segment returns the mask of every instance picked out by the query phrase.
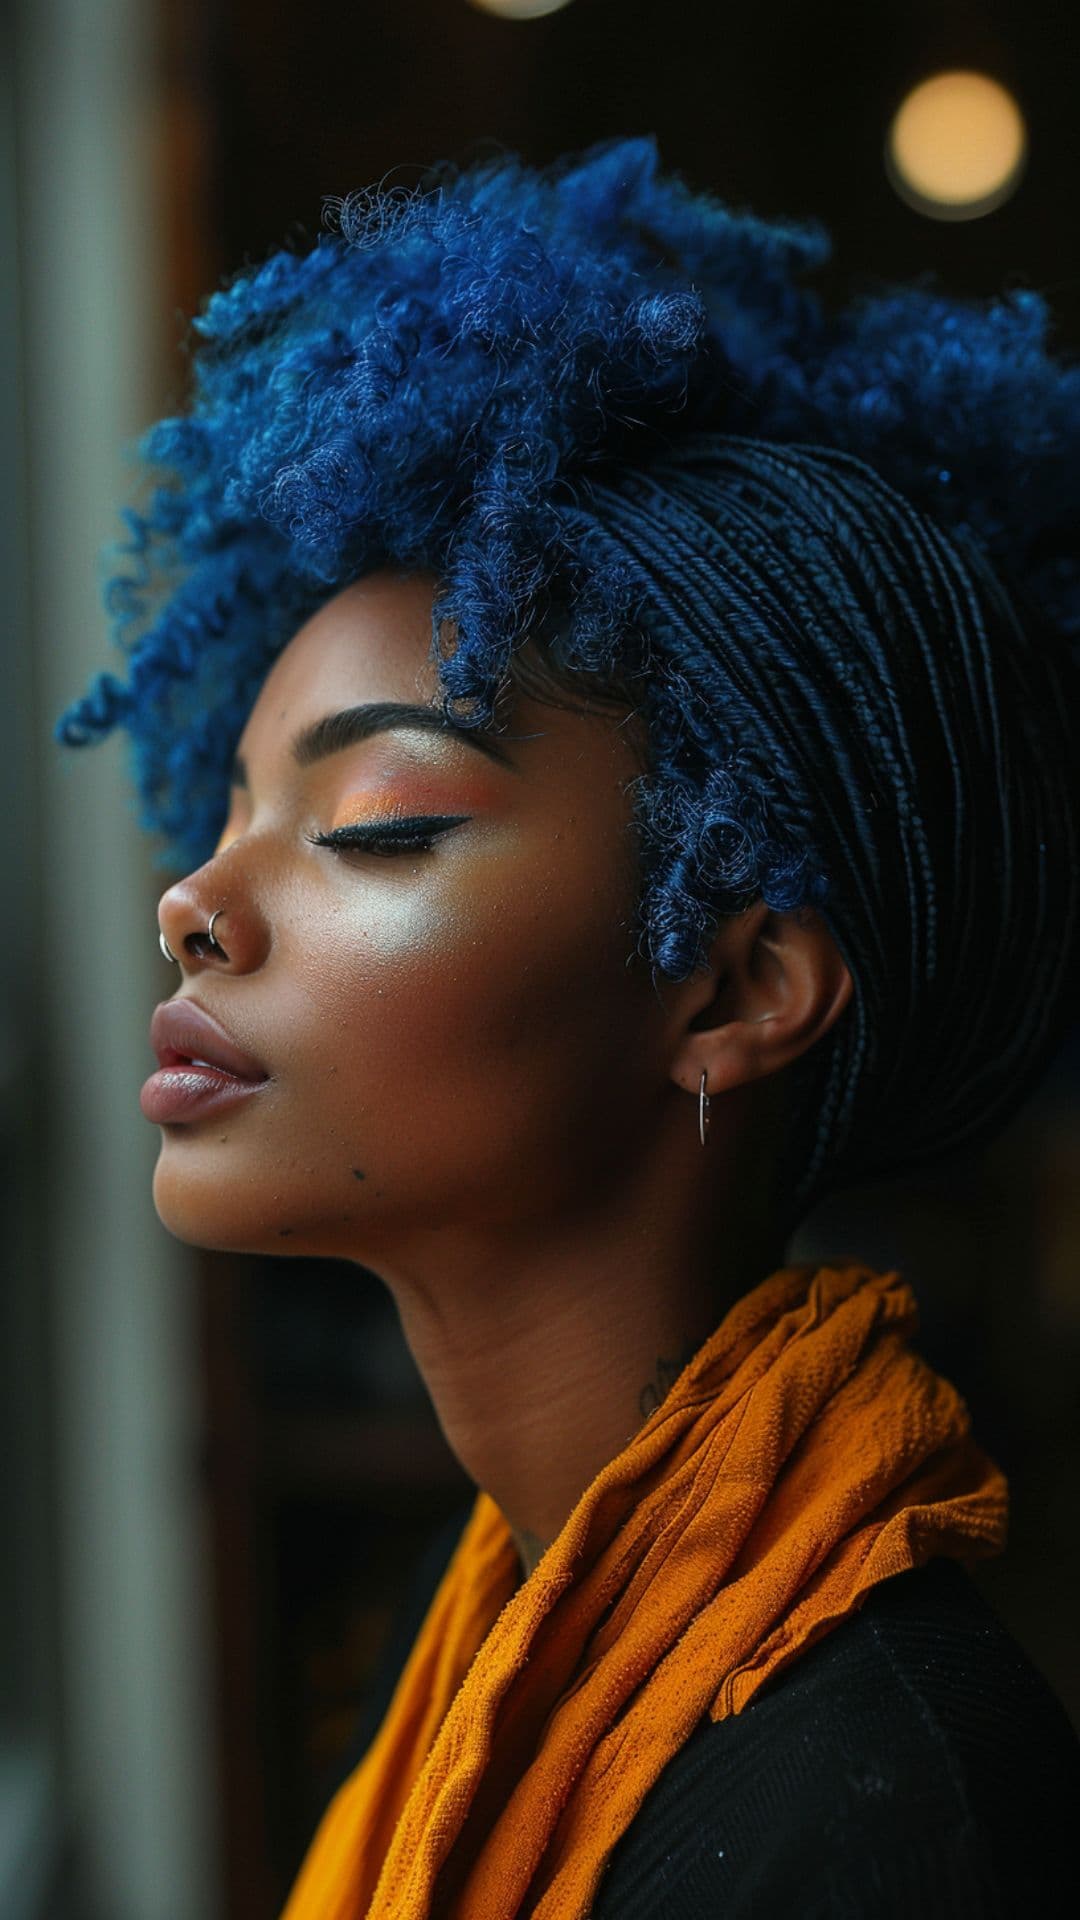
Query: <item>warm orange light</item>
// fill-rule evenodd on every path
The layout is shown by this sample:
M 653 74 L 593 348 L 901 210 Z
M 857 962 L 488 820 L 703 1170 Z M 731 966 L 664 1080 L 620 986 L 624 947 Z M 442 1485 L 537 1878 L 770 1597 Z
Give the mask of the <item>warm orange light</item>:
M 893 118 L 886 140 L 885 165 L 894 188 L 911 206 L 933 218 L 952 220 L 976 218 L 991 211 L 1013 194 L 1028 158 L 1026 124 L 1012 93 L 988 75 L 967 69 L 938 73 L 916 86 L 903 100 Z

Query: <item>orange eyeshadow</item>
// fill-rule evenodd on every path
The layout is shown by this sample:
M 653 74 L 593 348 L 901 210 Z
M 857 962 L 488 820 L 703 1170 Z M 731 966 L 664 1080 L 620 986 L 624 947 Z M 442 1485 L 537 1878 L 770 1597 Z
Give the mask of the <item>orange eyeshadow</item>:
M 351 791 L 334 810 L 332 827 L 427 814 L 433 815 L 459 813 L 484 804 L 480 795 L 469 791 L 467 782 L 455 780 L 453 795 L 422 780 L 410 779 L 404 785 L 404 793 L 393 793 L 377 789 Z

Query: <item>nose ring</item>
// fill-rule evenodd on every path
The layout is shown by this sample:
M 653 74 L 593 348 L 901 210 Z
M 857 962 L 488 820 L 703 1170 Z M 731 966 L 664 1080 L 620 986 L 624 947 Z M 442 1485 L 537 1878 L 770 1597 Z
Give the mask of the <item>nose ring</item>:
M 211 918 L 207 930 L 207 936 L 212 947 L 217 949 L 218 953 L 224 953 L 224 949 L 216 939 L 213 932 L 214 923 L 224 909 L 216 909 Z M 177 963 L 176 957 L 168 945 L 163 929 L 159 928 L 159 945 L 163 954 L 169 961 Z

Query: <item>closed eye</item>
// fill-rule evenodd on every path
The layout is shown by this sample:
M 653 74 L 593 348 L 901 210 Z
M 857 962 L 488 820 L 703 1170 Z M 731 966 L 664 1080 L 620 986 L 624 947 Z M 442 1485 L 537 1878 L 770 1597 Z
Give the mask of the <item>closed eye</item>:
M 305 836 L 311 844 L 330 847 L 339 850 L 368 852 L 383 856 L 408 852 L 427 851 L 442 834 L 467 820 L 471 816 L 413 816 L 367 824 L 357 823 Z

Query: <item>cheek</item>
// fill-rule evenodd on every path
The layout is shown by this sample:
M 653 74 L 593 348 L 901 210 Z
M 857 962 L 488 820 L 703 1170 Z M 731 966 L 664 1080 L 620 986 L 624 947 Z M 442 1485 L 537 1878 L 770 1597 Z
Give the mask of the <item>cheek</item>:
M 567 860 L 563 835 L 559 832 L 526 863 L 459 862 L 428 882 L 409 874 L 407 885 L 357 889 L 354 905 L 346 893 L 317 953 L 305 949 L 296 973 L 304 1000 L 296 1024 L 298 1069 L 306 1059 L 327 1080 L 341 1081 L 347 1059 L 347 1100 L 360 1113 L 407 1082 L 413 1094 L 451 1071 L 458 1086 L 489 1079 L 529 1056 L 539 1073 L 560 1075 L 559 1052 L 573 1049 L 575 1074 L 581 1071 L 580 1048 L 596 1052 L 625 1039 L 634 1008 L 626 965 L 628 904 L 613 881 L 598 886 L 596 875 Z

